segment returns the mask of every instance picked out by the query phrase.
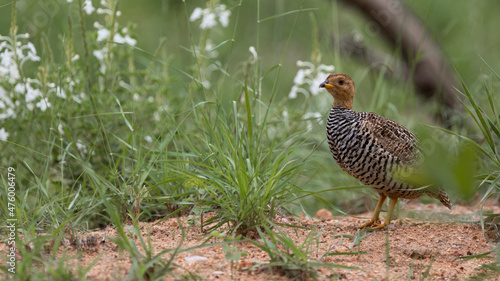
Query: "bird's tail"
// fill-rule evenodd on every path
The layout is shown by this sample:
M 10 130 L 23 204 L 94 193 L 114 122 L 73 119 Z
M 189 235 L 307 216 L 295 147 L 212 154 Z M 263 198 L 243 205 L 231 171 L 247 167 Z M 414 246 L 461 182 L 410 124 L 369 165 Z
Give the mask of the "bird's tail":
M 444 190 L 440 190 L 438 191 L 428 192 L 427 195 L 429 195 L 431 197 L 438 199 L 442 204 L 450 209 L 452 208 L 452 204 L 447 194 Z

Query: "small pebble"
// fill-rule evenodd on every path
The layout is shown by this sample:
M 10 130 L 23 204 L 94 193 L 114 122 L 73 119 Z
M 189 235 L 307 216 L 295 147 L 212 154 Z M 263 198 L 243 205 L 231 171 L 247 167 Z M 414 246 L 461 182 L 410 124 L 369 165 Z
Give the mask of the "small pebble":
M 185 261 L 190 262 L 204 261 L 208 261 L 208 258 L 201 256 L 190 256 L 192 257 L 187 257 L 186 256 Z
M 286 218 L 282 218 L 281 221 L 282 223 L 287 224 L 291 224 L 290 220 L 289 220 Z

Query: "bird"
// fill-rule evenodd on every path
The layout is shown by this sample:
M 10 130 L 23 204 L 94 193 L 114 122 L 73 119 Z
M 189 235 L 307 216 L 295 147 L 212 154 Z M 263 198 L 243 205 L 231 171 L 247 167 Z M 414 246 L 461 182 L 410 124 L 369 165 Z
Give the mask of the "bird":
M 326 128 L 328 144 L 333 157 L 342 170 L 370 187 L 378 193 L 380 197 L 370 220 L 357 228 L 362 229 L 368 227 L 372 229 L 385 229 L 391 221 L 394 208 L 399 198 L 410 199 L 415 199 L 420 197 L 424 194 L 437 199 L 445 206 L 451 209 L 452 204 L 447 194 L 441 187 L 429 185 L 423 187 L 404 179 L 403 175 L 407 175 L 416 169 L 421 161 L 421 154 L 418 147 L 418 139 L 410 130 L 395 122 L 372 112 L 355 112 L 352 107 L 355 94 L 355 86 L 353 81 L 347 74 L 335 73 L 330 75 L 318 86 L 325 89 L 333 96 L 334 101 L 327 120 Z M 379 218 L 382 206 L 388 197 L 390 201 L 389 208 L 383 224 Z

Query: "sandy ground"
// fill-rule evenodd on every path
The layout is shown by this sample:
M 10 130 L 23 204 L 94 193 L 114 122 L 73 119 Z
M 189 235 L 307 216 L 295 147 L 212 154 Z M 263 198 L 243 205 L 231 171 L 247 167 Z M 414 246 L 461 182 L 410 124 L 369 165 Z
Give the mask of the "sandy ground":
M 406 205 L 399 215 L 406 218 L 394 220 L 389 227 L 389 231 L 378 231 L 362 233 L 369 235 L 356 244 L 353 239 L 357 231 L 355 227 L 366 220 L 350 217 L 331 218 L 327 212 L 322 212 L 323 218 L 276 218 L 277 222 L 301 226 L 307 229 L 281 227 L 298 246 L 308 238 L 311 261 L 359 268 L 358 270 L 350 269 L 322 267 L 317 268 L 317 279 L 322 280 L 419 280 L 430 267 L 429 280 L 462 280 L 486 271 L 481 264 L 491 263 L 492 259 L 483 258 L 475 259 L 464 259 L 459 257 L 481 254 L 492 250 L 495 244 L 485 237 L 477 220 L 477 207 L 457 206 L 451 211 L 442 206 L 413 202 Z M 261 265 L 269 262 L 269 256 L 250 242 L 241 242 L 233 245 L 247 254 L 238 261 L 232 262 L 226 259 L 222 245 L 210 245 L 219 241 L 215 238 L 208 241 L 205 246 L 177 254 L 174 259 L 175 269 L 165 280 L 185 280 L 189 276 L 198 276 L 204 280 L 291 280 L 279 270 L 270 271 Z M 131 262 L 127 254 L 119 250 L 110 238 L 116 237 L 116 230 L 109 227 L 103 230 L 77 234 L 81 242 L 78 251 L 75 246 L 66 245 L 59 251 L 58 256 L 70 256 L 80 253 L 79 257 L 68 261 L 74 265 L 88 265 L 98 257 L 98 261 L 86 275 L 89 280 L 124 280 L 131 269 Z M 182 239 L 181 225 L 186 230 L 182 248 L 196 247 L 206 240 L 198 226 L 191 226 L 200 219 L 196 217 L 183 217 L 148 223 L 141 223 L 141 234 L 147 242 L 148 232 L 156 253 L 177 247 Z M 140 250 L 141 247 L 137 236 L 129 234 Z M 500 207 L 492 204 L 488 208 L 500 214 Z M 6 252 L 5 244 L 0 243 L 0 252 Z M 164 254 L 163 259 L 168 260 L 171 254 Z M 367 218 L 371 215 L 367 213 L 358 216 Z M 490 276 L 486 280 L 497 280 L 495 276 Z M 344 253 L 340 255 L 331 255 L 334 253 Z M 465 220 L 470 222 L 457 222 Z

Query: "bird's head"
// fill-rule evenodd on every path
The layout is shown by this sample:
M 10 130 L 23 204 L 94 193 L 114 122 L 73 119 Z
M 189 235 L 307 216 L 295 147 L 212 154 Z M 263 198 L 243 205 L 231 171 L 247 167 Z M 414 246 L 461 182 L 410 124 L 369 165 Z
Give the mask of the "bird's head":
M 327 77 L 325 81 L 320 84 L 319 87 L 324 88 L 333 96 L 334 100 L 334 106 L 338 105 L 347 108 L 352 109 L 352 103 L 354 98 L 355 92 L 354 82 L 348 75 L 344 74 L 331 74 Z

